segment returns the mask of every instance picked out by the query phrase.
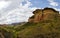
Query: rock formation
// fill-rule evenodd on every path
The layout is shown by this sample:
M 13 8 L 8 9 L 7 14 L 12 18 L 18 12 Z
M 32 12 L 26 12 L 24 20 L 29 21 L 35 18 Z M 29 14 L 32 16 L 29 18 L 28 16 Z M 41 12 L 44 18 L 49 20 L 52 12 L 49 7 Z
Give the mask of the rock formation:
M 59 12 L 52 8 L 49 8 L 47 7 L 43 9 L 37 9 L 31 13 L 35 14 L 29 18 L 28 21 L 29 22 L 37 23 L 44 20 L 54 20 L 52 19 L 59 15 Z

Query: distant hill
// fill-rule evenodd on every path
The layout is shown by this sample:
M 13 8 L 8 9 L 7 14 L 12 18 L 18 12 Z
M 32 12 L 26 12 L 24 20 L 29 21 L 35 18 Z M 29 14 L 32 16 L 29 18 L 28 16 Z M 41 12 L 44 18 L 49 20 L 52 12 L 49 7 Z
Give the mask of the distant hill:
M 26 23 L 27 22 L 20 22 L 16 23 L 12 23 L 11 25 L 22 25 Z
M 13 23 L 11 26 L 6 25 L 8 26 L 6 26 L 2 25 L 4 26 L 0 26 L 0 38 L 60 38 L 60 16 L 59 11 L 54 10 L 56 9 L 50 8 L 45 8 L 43 9 L 37 9 L 34 11 L 33 12 L 34 15 L 29 18 L 27 23 L 21 23 L 24 25 L 18 24 L 16 24 L 15 27 Z

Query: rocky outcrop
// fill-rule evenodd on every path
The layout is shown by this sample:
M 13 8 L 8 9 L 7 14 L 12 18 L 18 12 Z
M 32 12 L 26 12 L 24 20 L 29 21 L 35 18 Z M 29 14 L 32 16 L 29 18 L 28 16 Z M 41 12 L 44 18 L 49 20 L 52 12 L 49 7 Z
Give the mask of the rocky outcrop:
M 52 8 L 47 8 L 49 7 L 42 9 L 37 9 L 31 13 L 35 14 L 29 18 L 28 21 L 29 22 L 37 23 L 44 20 L 53 20 L 53 18 L 57 17 L 59 14 L 59 12 Z
M 2 33 L 0 33 L 0 38 L 4 38 L 4 37 Z

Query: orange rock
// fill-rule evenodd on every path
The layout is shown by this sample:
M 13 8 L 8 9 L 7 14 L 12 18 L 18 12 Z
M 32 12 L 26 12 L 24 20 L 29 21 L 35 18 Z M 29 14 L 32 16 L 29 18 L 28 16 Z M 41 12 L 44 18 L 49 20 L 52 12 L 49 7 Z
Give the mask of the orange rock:
M 49 20 L 47 19 L 51 20 L 52 19 L 59 14 L 59 12 L 52 8 L 46 8 L 42 9 L 37 9 L 34 11 L 33 12 L 34 15 L 28 19 L 28 22 L 32 22 L 37 23 L 41 21 L 42 20 Z

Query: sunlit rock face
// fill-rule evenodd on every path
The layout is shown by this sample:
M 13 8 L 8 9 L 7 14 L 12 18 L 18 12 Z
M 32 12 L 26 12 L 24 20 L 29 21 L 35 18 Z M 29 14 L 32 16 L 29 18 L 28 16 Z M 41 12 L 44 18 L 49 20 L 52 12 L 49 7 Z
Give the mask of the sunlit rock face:
M 56 9 L 50 8 L 44 8 L 43 11 L 44 18 L 42 19 L 47 20 L 52 20 L 59 14 L 58 11 L 54 10 Z
M 59 14 L 59 12 L 52 8 L 45 8 L 43 9 L 37 9 L 34 11 L 33 12 L 34 15 L 32 16 L 28 19 L 28 22 L 32 22 L 37 23 L 44 20 L 54 20 L 54 18 L 56 18 Z M 31 17 L 32 17 L 32 18 L 31 19 Z
M 42 18 L 42 10 L 41 9 L 37 9 L 34 11 L 33 12 L 34 15 L 29 18 L 28 21 L 29 22 L 35 22 L 35 23 L 40 21 Z

